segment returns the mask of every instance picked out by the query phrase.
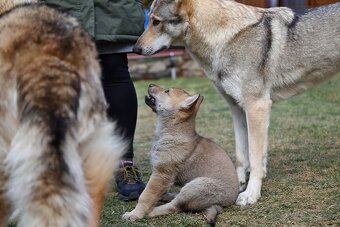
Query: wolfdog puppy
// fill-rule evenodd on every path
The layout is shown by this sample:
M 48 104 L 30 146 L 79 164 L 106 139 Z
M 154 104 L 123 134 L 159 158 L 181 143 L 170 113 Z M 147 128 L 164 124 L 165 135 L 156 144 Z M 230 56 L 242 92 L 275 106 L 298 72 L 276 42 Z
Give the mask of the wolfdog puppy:
M 10 215 L 18 220 L 17 226 L 45 226 L 74 227 L 97 226 L 104 195 L 114 169 L 125 148 L 125 144 L 118 135 L 114 135 L 115 125 L 106 118 L 106 105 L 100 79 L 100 68 L 96 59 L 97 55 L 94 45 L 89 36 L 75 19 L 41 4 L 30 3 L 26 0 L 19 1 L 1 0 L 0 7 L 0 173 L 0 226 L 5 226 Z
M 269 120 L 272 102 L 285 99 L 302 92 L 326 80 L 340 71 L 340 2 L 330 5 L 299 12 L 283 7 L 266 9 L 249 6 L 230 0 L 155 0 L 150 10 L 150 22 L 147 28 L 136 44 L 134 51 L 146 55 L 150 55 L 169 47 L 171 43 L 176 42 L 184 44 L 191 56 L 199 62 L 209 78 L 228 103 L 231 109 L 234 127 L 236 144 L 237 170 L 241 192 L 236 203 L 240 205 L 255 204 L 261 196 L 262 181 L 266 174 Z M 248 184 L 246 185 L 246 172 L 250 172 Z
M 209 224 L 214 225 L 216 218 L 222 207 L 235 203 L 238 193 L 238 182 L 235 168 L 232 162 L 223 149 L 212 141 L 197 134 L 195 130 L 195 119 L 200 105 L 204 98 L 199 95 L 190 95 L 186 92 L 180 89 L 173 88 L 169 89 L 164 89 L 155 85 L 150 85 L 148 91 L 149 95 L 145 99 L 146 102 L 157 115 L 157 120 L 154 138 L 151 150 L 151 159 L 153 172 L 147 185 L 140 197 L 137 205 L 134 210 L 123 215 L 123 219 L 134 220 L 142 218 L 146 215 L 150 217 L 185 211 L 204 211 Z M 184 186 L 171 202 L 154 208 L 154 206 L 161 196 L 174 182 Z

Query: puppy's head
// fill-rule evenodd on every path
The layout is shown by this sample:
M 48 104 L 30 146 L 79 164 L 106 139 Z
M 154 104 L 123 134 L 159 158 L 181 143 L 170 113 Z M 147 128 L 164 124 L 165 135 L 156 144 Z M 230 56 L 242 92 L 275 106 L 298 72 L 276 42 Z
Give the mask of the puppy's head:
M 199 107 L 203 100 L 203 96 L 198 95 L 200 94 L 192 95 L 188 94 L 187 92 L 181 89 L 175 88 L 165 89 L 159 86 L 150 83 L 148 90 L 148 95 L 144 97 L 146 104 L 158 115 L 166 117 L 167 116 L 171 116 L 176 118 L 183 119 L 190 118 L 191 116 L 195 116 L 199 108 Z

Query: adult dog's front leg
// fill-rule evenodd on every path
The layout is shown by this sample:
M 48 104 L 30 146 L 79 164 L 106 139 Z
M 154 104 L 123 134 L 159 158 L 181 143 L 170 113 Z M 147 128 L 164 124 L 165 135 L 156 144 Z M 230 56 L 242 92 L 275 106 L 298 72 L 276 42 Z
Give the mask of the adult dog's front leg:
M 160 173 L 154 172 L 151 176 L 149 181 L 146 186 L 146 187 L 142 193 L 139 198 L 138 203 L 134 210 L 130 212 L 126 212 L 122 217 L 123 219 L 133 221 L 137 220 L 142 218 L 152 210 L 159 199 L 164 192 L 171 186 L 173 182 L 173 178 Z
M 236 203 L 239 205 L 255 204 L 260 197 L 261 193 L 262 179 L 265 177 L 266 173 L 267 145 L 268 147 L 268 130 L 269 124 L 270 112 L 272 101 L 268 98 L 254 98 L 246 100 L 245 107 L 248 129 L 249 150 L 250 170 L 250 176 L 248 184 L 246 190 L 240 194 L 238 198 Z
M 229 104 L 231 110 L 235 137 L 236 155 L 237 162 L 236 165 L 236 169 L 239 182 L 239 192 L 244 191 L 246 184 L 246 174 L 249 169 L 248 134 L 246 114 L 243 108 L 237 104 L 234 98 L 227 94 L 223 87 L 219 84 L 215 82 L 215 86 L 217 89 L 223 96 Z
M 246 116 L 245 111 L 239 106 L 233 102 L 228 101 L 231 109 L 234 129 L 235 136 L 236 154 L 237 161 L 236 166 L 237 174 L 239 182 L 239 190 L 242 191 L 245 189 L 246 185 L 246 173 L 249 169 L 249 165 L 248 142 L 248 134 Z

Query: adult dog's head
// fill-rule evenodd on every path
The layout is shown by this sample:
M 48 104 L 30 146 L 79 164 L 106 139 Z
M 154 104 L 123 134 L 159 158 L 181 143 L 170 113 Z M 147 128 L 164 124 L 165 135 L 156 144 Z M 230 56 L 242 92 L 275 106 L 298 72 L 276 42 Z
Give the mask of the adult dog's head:
M 171 44 L 175 41 L 183 39 L 184 34 L 185 34 L 188 27 L 187 17 L 184 8 L 184 3 L 182 3 L 182 0 L 155 0 L 151 6 L 151 9 L 149 15 L 149 22 L 148 26 L 142 35 L 138 40 L 134 47 L 134 52 L 144 55 L 151 55 L 156 53 L 162 50 L 169 48 Z

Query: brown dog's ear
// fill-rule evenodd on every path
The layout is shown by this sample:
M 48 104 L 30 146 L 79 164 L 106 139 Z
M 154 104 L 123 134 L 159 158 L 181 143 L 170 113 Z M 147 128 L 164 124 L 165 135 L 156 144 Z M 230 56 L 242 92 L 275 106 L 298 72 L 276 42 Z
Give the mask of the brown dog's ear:
M 200 98 L 201 96 L 198 94 L 191 96 L 184 100 L 181 104 L 181 109 L 188 109 L 192 107 Z M 203 100 L 203 96 L 201 100 L 202 102 Z

